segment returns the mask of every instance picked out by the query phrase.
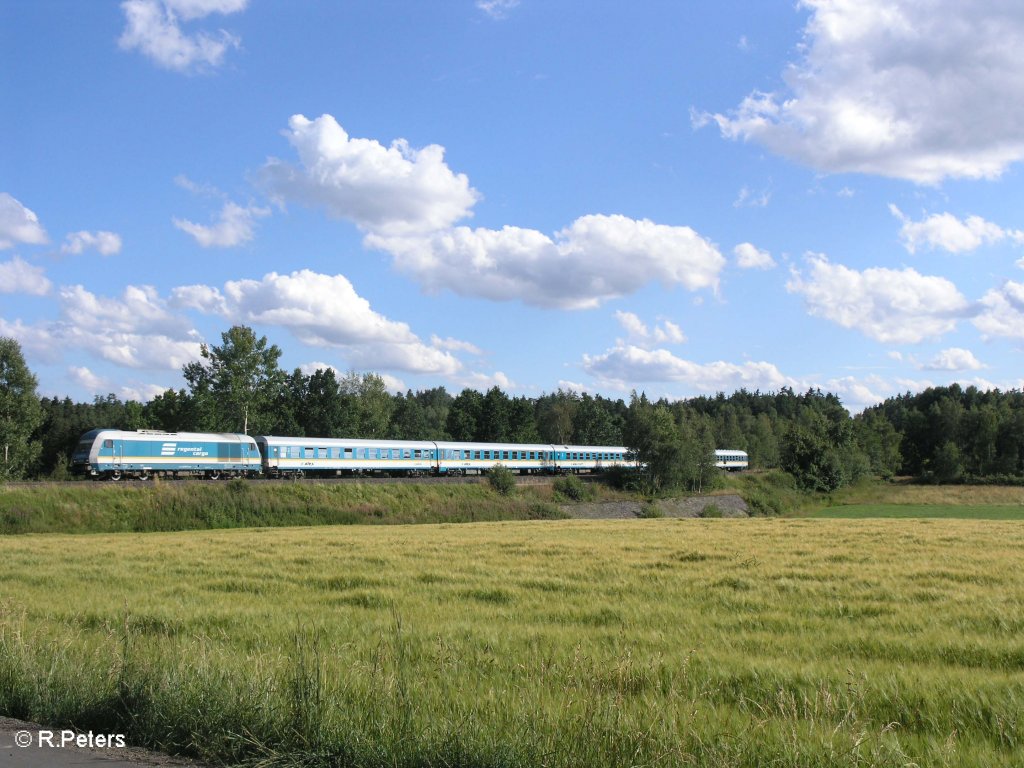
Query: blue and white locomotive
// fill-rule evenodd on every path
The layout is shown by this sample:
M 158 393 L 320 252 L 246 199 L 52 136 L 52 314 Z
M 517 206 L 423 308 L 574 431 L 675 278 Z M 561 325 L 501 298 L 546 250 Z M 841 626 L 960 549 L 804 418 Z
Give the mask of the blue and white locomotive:
M 262 459 L 255 440 L 245 434 L 171 433 L 153 430 L 126 431 L 97 428 L 83 435 L 72 456 L 72 471 L 104 479 L 118 480 L 124 477 L 145 479 L 157 475 L 205 477 L 215 479 L 225 476 L 255 476 L 262 472 Z

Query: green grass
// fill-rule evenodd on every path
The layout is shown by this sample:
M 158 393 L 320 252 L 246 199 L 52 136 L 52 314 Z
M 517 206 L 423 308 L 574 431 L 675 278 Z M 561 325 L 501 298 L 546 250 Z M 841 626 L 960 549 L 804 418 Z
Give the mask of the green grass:
M 0 713 L 86 730 L 129 733 L 131 741 L 216 762 L 271 766 L 458 766 L 484 768 L 531 766 L 792 766 L 1019 766 L 1024 742 L 1024 575 L 1020 566 L 1024 529 L 1014 522 L 979 520 L 657 520 L 296 528 L 82 536 L 40 535 L 0 538 Z
M 291 484 L 238 480 L 223 482 L 78 483 L 63 485 L 0 486 L 0 534 L 136 532 L 307 525 L 433 523 L 564 518 L 552 502 L 550 487 L 524 487 L 507 496 L 498 495 L 484 482 L 473 484 L 414 483 L 378 484 L 354 482 L 326 483 L 307 481 Z
M 1024 506 L 1014 505 L 946 505 L 924 504 L 853 504 L 826 508 L 810 513 L 807 517 L 818 518 L 835 518 L 854 519 L 877 518 L 896 518 L 900 519 L 913 518 L 971 519 L 988 520 L 1024 520 Z

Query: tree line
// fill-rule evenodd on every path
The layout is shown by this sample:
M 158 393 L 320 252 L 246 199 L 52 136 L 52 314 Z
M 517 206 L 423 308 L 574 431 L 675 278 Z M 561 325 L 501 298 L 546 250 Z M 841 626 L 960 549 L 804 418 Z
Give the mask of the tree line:
M 374 373 L 284 370 L 280 366 L 281 350 L 243 325 L 223 332 L 220 345 L 203 345 L 200 359 L 183 367 L 184 388 L 166 390 L 148 402 L 124 401 L 112 394 L 84 403 L 65 398 L 36 397 L 36 382 L 15 341 L 0 338 L 0 477 L 64 477 L 78 437 L 94 427 L 303 436 L 626 446 L 638 458 L 643 486 L 652 490 L 674 488 L 702 491 L 715 481 L 714 448 L 745 449 L 754 468 L 789 471 L 800 488 L 826 493 L 870 475 L 882 478 L 905 475 L 932 482 L 1024 482 L 1024 393 L 950 386 L 896 396 L 852 418 L 836 395 L 815 390 L 799 393 L 787 388 L 768 393 L 746 391 L 674 401 L 650 399 L 635 391 L 627 401 L 560 389 L 537 397 L 511 396 L 494 386 L 483 393 L 469 387 L 454 395 L 442 387 L 392 394 L 381 377 Z

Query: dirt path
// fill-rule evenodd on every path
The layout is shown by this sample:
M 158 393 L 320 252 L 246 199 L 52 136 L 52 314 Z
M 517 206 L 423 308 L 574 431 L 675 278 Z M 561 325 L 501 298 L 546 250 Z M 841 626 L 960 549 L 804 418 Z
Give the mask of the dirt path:
M 14 719 L 0 717 L 0 764 L 6 768 L 140 768 L 156 766 L 167 768 L 204 768 L 199 763 L 172 757 L 140 748 L 116 746 L 116 735 L 110 740 L 115 746 L 105 747 L 76 746 L 73 742 L 76 736 L 88 745 L 89 734 L 74 733 L 57 728 L 50 728 Z M 97 734 L 92 734 L 92 744 L 102 743 L 105 739 L 99 739 Z
M 724 518 L 749 517 L 747 505 L 739 495 L 725 495 L 703 496 L 659 500 L 654 503 L 655 516 L 678 518 L 697 518 L 708 507 L 714 505 Z M 607 502 L 572 504 L 561 505 L 560 509 L 572 517 L 583 519 L 630 519 L 645 516 L 644 503 L 633 501 L 626 502 Z

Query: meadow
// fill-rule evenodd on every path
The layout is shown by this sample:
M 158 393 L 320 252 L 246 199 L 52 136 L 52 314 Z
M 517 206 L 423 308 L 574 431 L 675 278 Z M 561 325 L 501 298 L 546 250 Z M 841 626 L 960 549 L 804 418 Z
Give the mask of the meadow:
M 1024 572 L 1024 529 L 1014 522 L 975 520 L 655 520 L 508 522 L 451 525 L 318 527 L 77 536 L 50 534 L 0 538 L 0 713 L 85 729 L 127 732 L 131 741 L 220 763 L 271 766 L 849 766 L 1020 766 L 1024 752 Z

